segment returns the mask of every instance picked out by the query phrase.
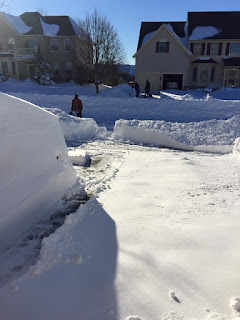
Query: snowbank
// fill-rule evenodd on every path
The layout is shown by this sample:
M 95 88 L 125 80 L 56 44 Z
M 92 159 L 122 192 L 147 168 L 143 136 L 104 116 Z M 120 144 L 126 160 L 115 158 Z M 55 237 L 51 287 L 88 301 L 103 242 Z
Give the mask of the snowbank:
M 45 110 L 47 110 L 52 113 L 53 113 L 58 117 L 65 139 L 71 141 L 78 141 L 76 142 L 87 141 L 103 137 L 106 133 L 106 128 L 104 127 L 99 127 L 95 121 L 93 120 L 95 119 L 87 118 L 80 118 L 73 116 L 68 115 L 67 113 L 59 109 L 55 108 L 49 108 Z
M 116 137 L 130 142 L 178 149 L 191 151 L 195 151 L 219 153 L 228 153 L 232 152 L 233 146 L 228 144 L 230 141 L 234 141 L 239 134 L 239 128 L 240 116 L 237 116 L 225 121 L 223 120 L 214 120 L 196 123 L 173 123 L 162 121 L 155 121 L 123 120 L 119 120 L 115 122 L 114 131 Z
M 59 124 L 58 118 L 50 113 L 28 102 L 0 93 L 0 144 L 1 148 L 0 167 L 1 176 L 0 183 L 0 201 L 1 205 L 0 218 L 0 231 L 1 237 L 0 246 L 0 250 L 4 248 L 40 218 L 63 196 L 64 192 L 76 182 L 76 174 L 69 159 L 65 142 Z

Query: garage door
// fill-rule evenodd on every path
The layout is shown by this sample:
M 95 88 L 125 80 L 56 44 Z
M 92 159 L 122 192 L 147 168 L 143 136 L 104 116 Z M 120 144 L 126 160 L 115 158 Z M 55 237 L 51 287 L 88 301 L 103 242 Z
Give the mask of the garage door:
M 160 73 L 155 72 L 153 73 L 138 73 L 137 76 L 137 80 L 140 86 L 140 89 L 143 93 L 146 84 L 146 80 L 148 80 L 149 81 L 151 86 L 150 91 L 151 94 L 159 94 L 160 88 Z
M 182 90 L 183 78 L 183 74 L 163 74 L 163 90 L 172 89 L 177 89 Z

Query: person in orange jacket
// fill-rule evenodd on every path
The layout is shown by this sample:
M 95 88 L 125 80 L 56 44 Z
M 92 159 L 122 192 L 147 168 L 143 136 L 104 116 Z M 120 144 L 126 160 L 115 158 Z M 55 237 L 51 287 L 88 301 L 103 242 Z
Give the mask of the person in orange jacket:
M 75 94 L 75 96 L 73 100 L 72 101 L 71 113 L 74 112 L 76 112 L 77 116 L 77 117 L 81 117 L 82 119 L 82 108 L 83 110 L 82 101 L 78 98 L 78 94 Z

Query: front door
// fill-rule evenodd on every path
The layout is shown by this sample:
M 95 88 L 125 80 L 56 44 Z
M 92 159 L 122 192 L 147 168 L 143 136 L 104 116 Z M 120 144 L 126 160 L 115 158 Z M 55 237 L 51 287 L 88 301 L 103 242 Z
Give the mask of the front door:
M 239 69 L 235 68 L 227 68 L 225 72 L 225 86 L 230 87 L 238 87 L 240 85 L 239 80 Z

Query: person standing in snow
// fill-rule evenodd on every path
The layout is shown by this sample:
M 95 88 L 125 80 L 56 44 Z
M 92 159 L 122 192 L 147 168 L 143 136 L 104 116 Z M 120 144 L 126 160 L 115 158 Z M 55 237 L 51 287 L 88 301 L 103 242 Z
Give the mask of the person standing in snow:
M 150 83 L 147 79 L 145 87 L 145 97 L 149 97 L 150 96 L 149 92 L 150 94 Z
M 73 100 L 72 101 L 71 113 L 74 112 L 76 112 L 77 116 L 78 117 L 82 118 L 82 108 L 83 110 L 82 101 L 78 98 L 78 94 L 75 94 L 75 96 Z
M 134 82 L 134 86 L 136 93 L 136 97 L 139 97 L 140 89 L 139 84 L 136 82 Z

